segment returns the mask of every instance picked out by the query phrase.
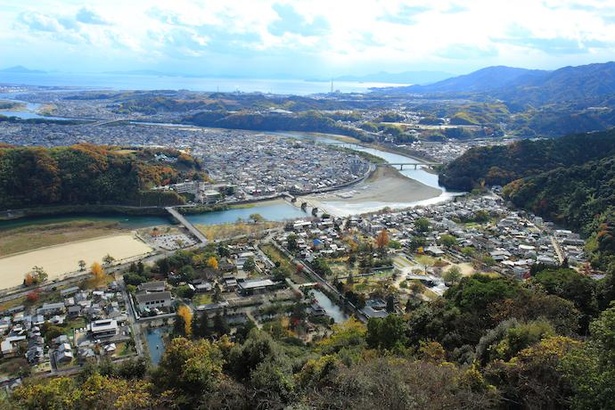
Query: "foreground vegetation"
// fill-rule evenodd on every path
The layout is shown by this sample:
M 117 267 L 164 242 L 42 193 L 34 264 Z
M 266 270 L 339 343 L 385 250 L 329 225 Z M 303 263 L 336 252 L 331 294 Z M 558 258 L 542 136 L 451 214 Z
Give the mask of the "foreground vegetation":
M 599 313 L 600 293 L 595 282 L 571 270 L 536 267 L 530 280 L 524 283 L 500 277 L 476 276 L 464 278 L 435 303 L 417 302 L 404 313 L 370 321 L 365 325 L 353 319 L 332 326 L 327 335 L 306 343 L 295 336 L 294 327 L 301 319 L 301 309 L 292 309 L 291 316 L 258 330 L 251 321 L 232 330 L 228 326 L 196 315 L 186 322 L 187 313 L 177 316 L 174 332 L 158 367 L 150 369 L 143 360 L 130 360 L 115 365 L 104 361 L 96 365 L 88 364 L 76 378 L 29 379 L 3 402 L 3 408 L 47 409 L 108 408 L 140 409 L 191 408 L 281 408 L 430 409 L 453 408 L 483 409 L 492 408 L 607 408 L 615 397 L 610 386 L 615 370 L 612 347 L 615 330 L 615 305 Z

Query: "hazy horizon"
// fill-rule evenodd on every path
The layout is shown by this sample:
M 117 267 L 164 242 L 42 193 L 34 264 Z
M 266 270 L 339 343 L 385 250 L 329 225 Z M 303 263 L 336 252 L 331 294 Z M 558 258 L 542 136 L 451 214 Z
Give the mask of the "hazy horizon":
M 214 77 L 324 79 L 346 76 L 364 76 L 384 72 L 392 74 L 433 70 L 459 76 L 488 66 L 503 65 L 520 68 L 553 70 L 562 67 L 610 61 L 615 53 L 615 4 L 602 0 L 581 1 L 569 0 L 521 0 L 517 2 L 491 1 L 366 0 L 361 2 L 315 0 L 308 3 L 297 0 L 227 1 L 213 0 L 206 3 L 193 0 L 181 0 L 171 3 L 162 0 L 108 1 L 41 0 L 32 5 L 22 2 L 0 0 L 0 42 L 3 52 L 1 68 L 19 66 L 51 72 L 100 73 L 119 71 L 149 70 L 162 73 Z

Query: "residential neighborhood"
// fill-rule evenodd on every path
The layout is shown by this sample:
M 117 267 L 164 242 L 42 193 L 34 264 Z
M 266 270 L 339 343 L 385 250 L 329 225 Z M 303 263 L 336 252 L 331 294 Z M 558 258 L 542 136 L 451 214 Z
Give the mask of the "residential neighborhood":
M 306 341 L 325 335 L 331 324 L 352 316 L 364 321 L 411 309 L 412 301 L 437 298 L 448 286 L 446 272 L 457 265 L 464 276 L 476 272 L 489 272 L 524 280 L 535 263 L 557 266 L 565 264 L 582 270 L 586 265 L 582 240 L 572 231 L 559 229 L 535 216 L 509 208 L 499 196 L 492 194 L 463 197 L 437 205 L 344 218 L 305 218 L 289 222 L 259 240 L 237 240 L 204 249 L 194 245 L 190 250 L 178 251 L 182 262 L 175 256 L 142 268 L 130 267 L 127 272 L 142 271 L 159 279 L 132 284 L 135 276 L 111 277 L 107 285 L 90 288 L 86 280 L 79 285 L 63 286 L 60 282 L 55 290 L 38 295 L 44 302 L 38 304 L 29 296 L 26 304 L 13 307 L 1 313 L 2 353 L 4 360 L 23 357 L 31 368 L 30 374 L 52 373 L 80 367 L 89 361 L 100 361 L 107 357 L 116 360 L 142 355 L 147 358 L 164 343 L 164 338 L 151 343 L 149 329 L 160 327 L 170 334 L 178 306 L 187 305 L 194 316 L 216 326 L 228 326 L 231 334 L 248 325 L 267 327 L 283 318 L 291 317 L 292 327 Z M 200 260 L 210 258 L 209 265 L 195 264 L 190 260 Z M 378 241 L 386 231 L 386 247 Z

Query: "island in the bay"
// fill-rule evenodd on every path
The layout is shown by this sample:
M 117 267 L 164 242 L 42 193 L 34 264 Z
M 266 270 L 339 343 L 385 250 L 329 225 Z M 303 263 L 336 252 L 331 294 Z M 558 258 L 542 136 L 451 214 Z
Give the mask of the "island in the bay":
M 0 280 L 1 381 L 7 392 L 0 400 L 8 408 L 447 408 L 608 408 L 613 398 L 610 390 L 615 309 L 613 191 L 615 143 L 609 83 L 615 68 L 609 63 L 542 73 L 496 67 L 429 85 L 375 90 L 362 94 L 331 93 L 302 97 L 253 93 L 93 90 L 1 85 L 0 118 Z M 598 75 L 605 81 L 585 81 Z

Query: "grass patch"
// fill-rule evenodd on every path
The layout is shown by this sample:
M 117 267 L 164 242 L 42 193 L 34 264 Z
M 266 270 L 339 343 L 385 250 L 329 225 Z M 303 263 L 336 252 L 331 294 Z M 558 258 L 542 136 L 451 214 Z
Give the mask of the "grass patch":
M 353 289 L 357 292 L 363 292 L 367 291 L 367 290 L 372 287 L 368 284 L 370 283 L 362 282 L 360 283 L 358 283 L 354 284 Z
M 14 357 L 16 358 L 4 359 L 0 364 L 0 374 L 6 375 L 10 377 L 17 376 L 22 372 L 30 367 L 26 359 L 22 357 Z
M 131 347 L 131 345 L 125 342 L 121 342 L 116 344 L 116 350 L 114 354 L 114 356 L 116 356 L 123 357 L 132 355 L 136 353 L 135 349 Z
M 305 274 L 298 274 L 296 267 L 289 259 L 272 244 L 264 244 L 259 247 L 273 263 L 279 263 L 281 267 L 291 272 L 291 279 L 294 283 L 299 284 L 308 283 L 309 281 Z
M 212 295 L 208 294 L 204 294 L 200 293 L 202 294 L 196 294 L 193 298 L 193 304 L 196 306 L 204 305 L 208 304 L 213 303 Z
M 127 149 L 119 149 L 121 150 L 112 151 L 116 154 L 121 155 L 129 155 L 134 154 L 138 152 L 137 150 Z
M 6 256 L 17 253 L 24 252 L 40 248 L 109 235 L 116 232 L 121 231 L 116 222 L 102 222 L 82 220 L 83 221 L 76 221 L 27 226 L 3 230 L 0 239 L 0 257 Z
M 438 298 L 440 296 L 428 288 L 425 288 L 424 292 L 423 290 L 423 295 L 430 299 L 430 300 L 434 300 Z
M 74 333 L 75 329 L 85 328 L 86 324 L 85 318 L 79 317 L 66 322 L 64 327 L 65 329 L 65 334 L 70 337 L 74 337 Z
M 337 262 L 333 262 L 329 261 L 329 266 L 332 272 L 332 277 L 338 276 L 345 277 L 352 273 L 355 276 L 359 274 L 358 263 L 351 267 L 346 263 L 341 261 Z
M 239 223 L 212 225 L 197 225 L 197 229 L 205 235 L 209 241 L 227 239 L 239 236 L 248 236 L 260 234 L 264 230 L 275 228 L 281 226 L 281 223 L 277 222 L 264 222 L 256 224 L 252 223 L 238 222 Z

